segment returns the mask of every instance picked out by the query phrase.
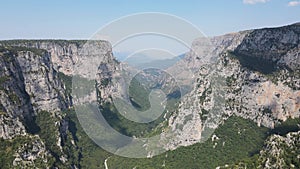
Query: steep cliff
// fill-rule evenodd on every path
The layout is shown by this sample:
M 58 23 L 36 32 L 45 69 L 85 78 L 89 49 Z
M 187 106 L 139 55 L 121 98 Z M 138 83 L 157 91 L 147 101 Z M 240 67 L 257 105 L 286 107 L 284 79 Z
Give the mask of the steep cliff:
M 36 121 L 36 117 L 39 116 L 42 111 L 55 113 L 64 110 L 69 106 L 61 83 L 58 78 L 57 73 L 53 68 L 48 51 L 31 48 L 4 46 L 1 50 L 0 58 L 1 62 L 1 91 L 1 127 L 0 134 L 2 139 L 11 140 L 18 142 L 18 140 L 27 140 L 30 142 L 23 141 L 15 150 L 16 154 L 13 165 L 24 166 L 22 165 L 34 166 L 37 159 L 40 160 L 42 166 L 49 166 L 47 158 L 52 156 L 48 149 L 46 149 L 44 143 L 38 135 L 34 136 L 31 134 L 37 134 L 40 129 Z M 58 130 L 54 133 L 52 133 L 57 139 L 57 146 L 61 146 L 61 142 L 59 140 L 62 135 Z M 63 119 L 61 116 L 57 126 L 59 128 Z M 27 145 L 32 141 L 33 145 Z M 30 148 L 34 145 L 33 149 Z
M 169 126 L 173 132 L 179 134 L 170 143 L 167 147 L 169 149 L 174 149 L 179 146 L 185 146 L 194 144 L 204 138 L 208 139 L 206 135 L 201 135 L 206 131 L 210 133 L 210 129 L 214 129 L 231 115 L 235 115 L 255 121 L 257 124 L 273 128 L 275 124 L 282 122 L 289 118 L 299 118 L 300 112 L 299 106 L 300 92 L 299 48 L 300 26 L 298 24 L 277 28 L 270 28 L 247 31 L 211 38 L 211 42 L 214 47 L 209 53 L 203 53 L 200 49 L 197 54 L 197 50 L 202 48 L 203 39 L 198 39 L 193 43 L 192 50 L 187 56 L 189 59 L 187 60 L 188 64 L 193 65 L 197 64 L 199 68 L 196 74 L 197 81 L 194 85 L 194 89 L 190 94 L 183 98 L 179 111 L 172 116 L 169 121 Z M 205 62 L 201 62 L 201 56 L 205 57 L 218 58 L 210 65 L 206 65 Z M 223 105 L 218 110 L 217 114 L 214 108 L 219 104 Z M 221 95 L 216 102 L 216 94 L 223 94 Z
M 62 86 L 62 83 L 58 80 L 57 73 L 53 68 L 49 53 L 43 50 L 12 47 L 3 47 L 1 50 L 1 78 L 3 79 L 1 83 L 1 91 L 2 97 L 1 102 L 3 111 L 15 118 L 21 118 L 24 120 L 32 121 L 34 116 L 40 111 L 47 111 L 51 112 L 60 111 L 68 107 Z
M 41 168 L 50 167 L 57 167 L 61 168 L 70 167 L 79 167 L 78 161 L 81 151 L 77 145 L 78 139 L 75 133 L 78 127 L 73 126 L 75 119 L 70 120 L 70 114 L 65 112 L 72 112 L 72 100 L 71 91 L 73 68 L 76 61 L 82 63 L 90 64 L 91 59 L 78 56 L 91 56 L 91 52 L 95 52 L 97 57 L 104 58 L 103 64 L 108 64 L 112 58 L 110 43 L 103 41 L 94 41 L 87 44 L 83 41 L 47 40 L 14 40 L 12 41 L 1 41 L 0 49 L 0 75 L 1 79 L 0 88 L 0 132 L 1 146 L 9 146 L 10 151 L 1 165 L 5 168 L 28 166 Z M 83 71 L 90 71 L 88 68 Z M 89 46 L 82 47 L 84 44 Z
M 81 40 L 83 41 L 76 41 L 56 40 L 12 40 L 8 41 L 1 41 L 0 45 L 5 46 L 16 46 L 28 48 L 43 49 L 48 52 L 51 56 L 50 58 L 56 70 L 61 72 L 67 75 L 71 75 L 72 73 L 72 68 L 74 64 L 78 59 L 80 48 L 87 41 Z

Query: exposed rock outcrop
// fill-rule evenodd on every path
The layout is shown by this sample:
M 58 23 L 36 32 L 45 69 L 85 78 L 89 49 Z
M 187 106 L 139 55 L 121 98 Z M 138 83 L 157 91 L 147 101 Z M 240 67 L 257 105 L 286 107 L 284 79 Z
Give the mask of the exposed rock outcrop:
M 296 163 L 299 163 L 300 157 L 299 152 L 300 154 L 300 147 L 299 149 L 300 139 L 300 133 L 299 131 L 297 132 L 293 132 L 289 133 L 285 136 L 275 135 L 272 136 L 266 141 L 264 149 L 260 152 L 259 161 L 261 163 L 259 167 L 268 169 L 275 168 L 295 168 Z M 293 159 L 290 158 L 292 157 Z

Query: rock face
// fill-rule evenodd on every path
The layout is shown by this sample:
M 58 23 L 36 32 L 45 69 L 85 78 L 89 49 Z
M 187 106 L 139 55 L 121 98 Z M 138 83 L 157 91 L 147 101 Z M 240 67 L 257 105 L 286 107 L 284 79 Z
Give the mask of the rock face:
M 54 70 L 51 62 L 49 53 L 45 51 L 37 51 L 23 50 L 15 48 L 14 51 L 9 49 L 3 48 L 1 54 L 1 71 L 3 80 L 1 86 L 1 104 L 4 110 L 6 116 L 10 116 L 13 118 L 20 118 L 29 122 L 33 120 L 33 117 L 40 111 L 45 111 L 52 112 L 64 110 L 68 106 L 61 83 L 58 79 L 56 71 Z M 21 128 L 15 131 L 22 132 Z M 13 123 L 13 127 L 19 123 Z M 6 134 L 0 133 L 4 136 Z
M 32 48 L 43 49 L 49 52 L 51 56 L 52 63 L 53 63 L 57 71 L 59 71 L 67 75 L 71 75 L 72 73 L 72 67 L 74 64 L 78 59 L 79 48 L 82 42 L 75 42 L 69 43 L 65 41 L 62 41 L 61 43 L 42 41 L 40 42 L 36 41 L 36 42 L 24 44 L 24 47 Z
M 66 109 L 69 105 L 69 101 L 66 96 L 61 82 L 58 78 L 57 73 L 52 64 L 50 55 L 47 51 L 32 48 L 10 47 L 1 47 L 0 59 L 1 71 L 1 83 L 0 96 L 1 100 L 0 104 L 1 109 L 0 120 L 0 136 L 2 139 L 9 140 L 11 139 L 16 140 L 23 139 L 28 140 L 28 143 L 21 144 L 16 153 L 13 163 L 14 166 L 35 166 L 35 162 L 40 161 L 46 164 L 42 165 L 45 167 L 49 165 L 47 160 L 51 155 L 45 147 L 43 142 L 38 135 L 34 136 L 31 134 L 36 134 L 38 127 L 34 118 L 37 116 L 43 111 L 47 112 L 60 112 Z M 60 137 L 62 137 L 63 133 L 50 133 L 58 136 L 58 146 L 61 146 Z M 57 127 L 60 128 L 60 124 L 59 120 Z M 58 113 L 58 117 L 63 115 Z M 30 140 L 34 140 L 31 144 Z M 63 117 L 61 119 L 63 122 Z
M 201 141 L 201 139 L 208 139 L 206 135 L 199 136 L 210 129 L 214 129 L 225 119 L 233 114 L 244 118 L 254 120 L 257 124 L 272 128 L 280 121 L 284 121 L 288 118 L 295 118 L 300 116 L 299 102 L 300 90 L 299 50 L 300 25 L 292 25 L 279 28 L 271 28 L 240 32 L 217 37 L 211 38 L 211 42 L 214 47 L 209 53 L 202 53 L 200 51 L 195 55 L 198 49 L 202 49 L 203 40 L 199 39 L 194 42 L 193 50 L 187 56 L 191 65 L 198 63 L 199 68 L 196 74 L 197 81 L 192 92 L 184 98 L 178 112 L 171 117 L 169 121 L 169 126 L 174 133 L 180 133 L 168 144 L 167 149 L 174 149 L 179 146 L 187 146 Z M 208 66 L 198 58 L 200 54 L 204 58 L 208 55 L 213 58 L 217 58 L 214 63 Z M 218 110 L 223 113 L 215 113 L 216 104 L 223 104 Z M 216 102 L 216 93 L 223 94 Z
M 17 46 L 29 48 L 41 49 L 45 50 L 50 54 L 52 63 L 55 70 L 63 73 L 66 75 L 73 75 L 73 68 L 74 64 L 79 62 L 83 59 L 89 54 L 91 56 L 89 52 L 94 52 L 94 54 L 98 54 L 101 59 L 101 54 L 106 54 L 107 52 L 111 52 L 111 46 L 109 42 L 105 41 L 97 41 L 75 40 L 69 40 L 71 41 L 63 40 L 20 40 L 22 41 L 15 40 L 10 41 L 1 41 L 0 45 L 4 46 L 6 45 L 13 46 Z
M 42 56 L 37 55 L 29 51 L 22 51 L 18 52 L 17 61 L 19 63 L 22 73 L 25 86 L 25 90 L 30 97 L 30 101 L 33 106 L 34 110 L 42 110 L 50 112 L 60 111 L 67 108 L 68 104 L 65 102 L 66 96 L 65 97 L 61 82 L 58 79 L 57 72 L 53 68 L 52 62 L 50 61 L 51 57 L 50 57 L 49 53 L 45 52 Z
M 65 143 L 70 141 L 72 149 L 76 149 L 74 138 L 70 132 L 69 127 L 69 122 L 64 112 L 72 105 L 72 100 L 66 88 L 66 84 L 63 84 L 59 73 L 63 73 L 66 78 L 73 73 L 73 68 L 75 61 L 88 64 L 90 59 L 85 57 L 77 58 L 80 52 L 85 56 L 91 56 L 91 51 L 96 52 L 95 57 L 103 58 L 103 63 L 107 64 L 112 58 L 113 60 L 110 43 L 103 41 L 91 42 L 94 44 L 85 44 L 90 46 L 83 48 L 84 41 L 53 41 L 49 40 L 35 41 L 2 41 L 0 47 L 0 139 L 18 141 L 20 138 L 25 140 L 17 149 L 13 148 L 15 152 L 14 159 L 12 164 L 19 167 L 24 166 L 30 166 L 34 167 L 38 163 L 41 168 L 58 166 L 58 163 L 62 163 L 66 166 L 74 166 L 68 158 L 70 152 L 65 150 Z M 53 138 L 49 143 L 42 133 L 47 131 L 39 131 L 42 130 L 49 130 L 49 139 Z M 45 129 L 49 126 L 54 128 Z M 91 47 L 96 47 L 96 49 L 92 49 Z
M 292 25 L 279 28 L 272 28 L 257 30 L 255 30 L 247 35 L 235 50 L 239 54 L 249 56 L 262 58 L 269 61 L 275 62 L 279 62 L 286 65 L 291 67 L 289 68 L 299 68 L 299 62 L 299 56 L 293 55 L 297 57 L 287 62 L 284 62 L 284 58 L 289 57 L 285 55 L 291 55 L 292 53 L 299 52 L 300 36 L 300 29 L 299 25 L 295 24 L 296 25 Z M 288 62 L 293 62 L 292 64 Z M 298 61 L 298 62 L 294 62 L 294 61 Z
M 61 72 L 67 75 L 71 75 L 72 73 L 72 68 L 75 62 L 78 61 L 79 54 L 80 50 L 80 47 L 86 42 L 84 41 L 77 41 L 55 40 L 23 40 L 19 41 L 17 40 L 14 40 L 10 41 L 2 41 L 1 44 L 3 46 L 17 46 L 29 48 L 42 49 L 46 50 L 51 56 L 50 58 L 56 70 Z

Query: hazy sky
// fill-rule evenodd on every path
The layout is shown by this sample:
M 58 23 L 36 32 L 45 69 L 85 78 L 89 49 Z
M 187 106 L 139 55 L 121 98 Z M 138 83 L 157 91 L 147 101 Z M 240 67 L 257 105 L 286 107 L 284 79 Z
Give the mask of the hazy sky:
M 0 18 L 1 22 L 0 29 L 0 39 L 39 39 L 43 38 L 60 39 L 87 39 L 100 28 L 107 23 L 120 17 L 134 13 L 143 12 L 161 12 L 173 14 L 183 18 L 194 24 L 208 36 L 213 36 L 236 31 L 255 28 L 279 26 L 289 24 L 300 21 L 300 1 L 284 0 L 206 0 L 204 1 L 198 0 L 110 0 L 103 1 L 97 0 L 35 0 L 1 0 Z

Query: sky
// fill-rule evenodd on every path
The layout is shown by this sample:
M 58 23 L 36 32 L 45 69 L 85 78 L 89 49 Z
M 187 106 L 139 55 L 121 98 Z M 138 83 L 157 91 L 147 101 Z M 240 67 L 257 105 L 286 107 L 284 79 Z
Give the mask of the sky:
M 146 12 L 160 12 L 167 13 L 181 17 L 192 23 L 196 26 L 207 36 L 215 36 L 227 33 L 256 28 L 280 26 L 300 22 L 300 1 L 288 0 L 207 0 L 203 1 L 199 0 L 110 0 L 103 1 L 97 0 L 28 0 L 0 0 L 0 18 L 1 22 L 0 29 L 0 39 L 88 39 L 98 30 L 106 24 L 121 17 L 135 13 Z

